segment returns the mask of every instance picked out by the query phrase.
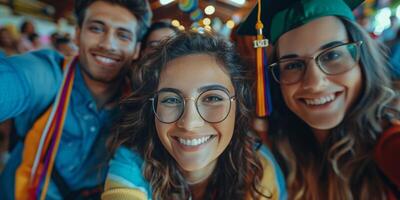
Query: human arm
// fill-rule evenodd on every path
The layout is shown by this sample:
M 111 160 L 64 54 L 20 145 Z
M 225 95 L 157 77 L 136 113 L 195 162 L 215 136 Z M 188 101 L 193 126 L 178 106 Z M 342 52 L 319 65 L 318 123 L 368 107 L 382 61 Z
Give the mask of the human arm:
M 143 176 L 141 168 L 144 161 L 135 153 L 131 150 L 124 147 L 120 147 L 116 152 L 113 158 L 109 164 L 109 171 L 106 180 L 104 192 L 102 195 L 102 200 L 129 200 L 140 200 L 151 199 L 151 195 L 150 188 L 148 183 Z
M 27 113 L 45 109 L 54 97 L 61 82 L 62 76 L 62 71 L 60 64 L 63 60 L 62 56 L 54 51 L 48 50 L 43 50 L 30 53 L 0 59 L 0 122 L 10 118 L 16 117 L 22 113 Z

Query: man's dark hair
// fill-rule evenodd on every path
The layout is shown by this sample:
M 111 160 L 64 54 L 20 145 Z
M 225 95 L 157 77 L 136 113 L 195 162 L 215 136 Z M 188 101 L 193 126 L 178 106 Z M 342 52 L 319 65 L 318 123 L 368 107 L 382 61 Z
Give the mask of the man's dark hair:
M 103 1 L 111 4 L 115 4 L 123 7 L 127 9 L 136 17 L 138 21 L 139 27 L 137 31 L 138 40 L 140 41 L 143 37 L 151 23 L 152 13 L 149 4 L 147 0 L 75 0 L 75 13 L 79 27 L 83 27 L 82 26 L 87 8 L 93 3 L 97 1 Z

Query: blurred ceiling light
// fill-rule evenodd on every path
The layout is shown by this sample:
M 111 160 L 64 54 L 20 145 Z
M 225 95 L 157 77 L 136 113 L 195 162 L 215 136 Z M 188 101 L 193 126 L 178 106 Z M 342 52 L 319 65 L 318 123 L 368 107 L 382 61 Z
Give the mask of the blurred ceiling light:
M 382 33 L 383 30 L 389 27 L 390 27 L 390 23 L 391 9 L 387 7 L 385 8 L 383 8 L 377 11 L 377 13 L 375 17 L 376 25 L 374 31 L 374 33 L 378 34 L 378 35 Z
M 203 27 L 205 28 L 204 29 L 207 31 L 211 31 L 212 30 L 211 26 L 207 25 Z
M 185 29 L 186 28 L 182 25 L 181 24 L 178 28 L 179 30 L 184 31 Z
M 180 22 L 178 20 L 174 19 L 175 20 L 172 20 L 171 24 L 176 27 L 179 27 L 180 26 Z
M 242 5 L 247 1 L 245 0 L 229 0 L 232 2 L 236 4 Z
M 396 17 L 399 18 L 400 18 L 400 4 L 398 7 L 397 5 L 396 12 Z
M 207 6 L 204 10 L 205 14 L 207 15 L 211 15 L 215 13 L 215 7 L 211 5 Z
M 226 22 L 226 26 L 231 29 L 233 29 L 235 25 L 235 22 L 233 20 L 229 20 Z
M 206 26 L 211 24 L 211 22 L 210 18 L 204 18 L 203 20 L 203 24 L 206 25 Z
M 162 5 L 166 5 L 173 2 L 175 0 L 160 0 L 160 4 Z

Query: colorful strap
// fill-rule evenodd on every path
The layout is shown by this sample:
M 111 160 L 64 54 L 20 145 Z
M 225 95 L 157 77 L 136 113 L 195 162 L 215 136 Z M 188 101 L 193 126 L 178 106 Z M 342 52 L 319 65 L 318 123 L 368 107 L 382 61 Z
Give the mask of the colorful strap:
M 257 22 L 255 27 L 257 31 L 257 38 L 254 42 L 254 48 L 256 48 L 257 62 L 257 97 L 256 112 L 257 116 L 262 117 L 269 115 L 272 111 L 272 105 L 270 91 L 268 70 L 264 67 L 267 66 L 267 57 L 266 48 L 269 44 L 268 39 L 265 39 L 262 33 L 263 25 L 261 18 L 261 0 L 258 0 L 258 9 Z
M 39 199 L 45 199 L 49 182 L 54 165 L 55 159 L 59 145 L 66 116 L 75 74 L 75 68 L 78 59 L 74 58 L 73 60 L 65 60 L 63 65 L 64 73 L 63 81 L 54 103 L 34 124 L 33 128 L 28 133 L 25 142 L 22 163 L 18 168 L 16 173 L 15 194 L 16 199 Z

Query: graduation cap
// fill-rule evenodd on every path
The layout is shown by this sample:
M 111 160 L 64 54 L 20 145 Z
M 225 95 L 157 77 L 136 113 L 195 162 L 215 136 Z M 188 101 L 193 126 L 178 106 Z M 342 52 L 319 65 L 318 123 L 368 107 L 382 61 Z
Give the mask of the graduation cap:
M 339 16 L 354 21 L 354 16 L 352 10 L 362 3 L 365 0 L 261 0 L 261 14 L 260 18 L 263 23 L 263 34 L 273 45 L 280 36 L 289 31 L 307 23 L 317 18 L 325 16 Z M 257 33 L 255 27 L 257 20 L 258 10 L 259 2 L 239 28 L 237 33 L 244 35 L 256 35 Z
M 273 45 L 277 41 L 280 36 L 287 32 L 305 24 L 315 19 L 326 16 L 339 16 L 354 21 L 355 19 L 352 10 L 362 3 L 365 0 L 258 0 L 257 6 L 253 9 L 247 18 L 238 29 L 238 33 L 242 35 L 257 35 L 257 40 L 254 41 L 254 46 L 257 50 L 257 97 L 256 114 L 261 117 L 268 115 L 272 112 L 272 102 L 270 92 L 270 78 L 266 68 L 268 62 L 265 47 L 269 45 L 270 41 Z

